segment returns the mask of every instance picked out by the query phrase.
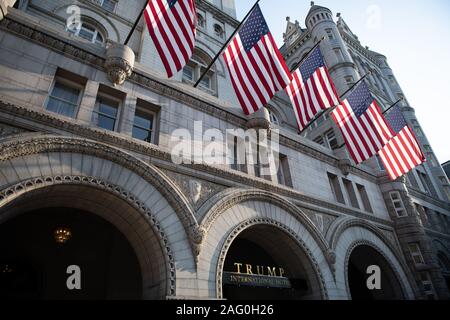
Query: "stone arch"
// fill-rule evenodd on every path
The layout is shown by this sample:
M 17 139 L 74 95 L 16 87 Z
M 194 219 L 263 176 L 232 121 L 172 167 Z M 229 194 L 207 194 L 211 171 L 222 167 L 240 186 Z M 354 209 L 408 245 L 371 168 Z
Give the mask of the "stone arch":
M 156 217 L 151 210 L 139 201 L 136 196 L 116 185 L 111 184 L 93 177 L 77 176 L 61 176 L 36 178 L 21 182 L 8 188 L 0 193 L 0 225 L 18 216 L 39 209 L 56 207 L 86 210 L 102 218 L 110 223 L 124 235 L 134 250 L 140 264 L 142 277 L 143 298 L 160 299 L 176 295 L 176 274 L 174 256 L 167 237 Z
M 336 285 L 342 299 L 348 299 L 351 297 L 349 288 L 347 272 L 350 256 L 354 249 L 359 246 L 364 245 L 368 246 L 376 250 L 387 262 L 394 272 L 396 277 L 400 284 L 405 299 L 414 299 L 414 295 L 410 280 L 408 277 L 408 269 L 399 250 L 395 248 L 377 228 L 366 221 L 358 219 L 352 219 L 346 218 L 337 228 L 335 227 L 331 237 L 331 246 L 336 254 Z
M 182 260 L 177 265 L 175 272 L 190 270 L 190 274 L 195 274 L 195 258 L 202 236 L 198 229 L 198 225 L 193 214 L 193 210 L 185 197 L 169 179 L 158 169 L 139 160 L 131 155 L 120 150 L 103 144 L 83 139 L 51 136 L 29 135 L 24 135 L 19 138 L 15 137 L 9 137 L 0 144 L 2 151 L 0 158 L 0 207 L 21 196 L 30 188 L 48 183 L 68 183 L 72 181 L 92 183 L 99 187 L 112 186 L 108 189 L 125 198 L 143 213 L 150 212 L 154 215 L 161 228 L 161 232 L 165 235 L 173 257 L 175 261 Z M 186 288 L 184 284 L 177 281 L 176 286 Z M 148 212 L 143 208 L 152 208 Z
M 196 44 L 195 51 L 201 53 L 207 57 L 208 57 L 208 63 L 212 61 L 213 58 L 216 54 L 214 50 L 207 44 L 199 39 L 198 39 Z M 223 59 L 218 59 L 215 63 L 213 67 L 218 74 L 222 76 L 226 75 L 224 74 L 226 69 L 224 64 Z
M 248 190 L 230 189 L 211 198 L 199 211 L 199 216 L 202 221 L 201 226 L 206 235 L 199 257 L 198 269 L 208 275 L 203 279 L 199 279 L 200 292 L 205 297 L 222 298 L 221 285 L 222 268 L 226 254 L 231 243 L 238 235 L 250 226 L 261 225 L 267 225 L 275 227 L 282 231 L 292 239 L 295 239 L 296 246 L 302 250 L 307 258 L 310 269 L 318 279 L 322 298 L 334 298 L 334 281 L 332 269 L 333 256 L 329 250 L 324 240 L 312 222 L 297 207 L 281 197 L 259 190 Z

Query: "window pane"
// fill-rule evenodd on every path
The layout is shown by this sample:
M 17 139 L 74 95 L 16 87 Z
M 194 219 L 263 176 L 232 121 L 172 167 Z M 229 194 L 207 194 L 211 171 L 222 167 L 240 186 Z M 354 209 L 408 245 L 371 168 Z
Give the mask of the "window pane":
M 79 35 L 80 37 L 89 41 L 92 41 L 94 36 L 95 31 L 93 30 L 89 30 L 87 26 L 83 25 L 81 29 L 80 30 Z
M 200 85 L 206 88 L 210 88 L 210 78 L 209 76 L 205 76 L 200 83 Z
M 107 10 L 111 12 L 114 12 L 116 4 L 116 2 L 111 0 L 103 0 L 102 7 Z
M 98 117 L 98 127 L 102 128 L 107 130 L 114 131 L 115 127 L 115 122 L 116 122 L 114 118 L 110 118 L 99 114 Z
M 190 81 L 193 81 L 193 72 L 192 68 L 189 67 L 189 66 L 185 66 L 187 67 L 184 67 L 183 72 L 183 78 Z
M 103 114 L 107 115 L 113 118 L 115 118 L 117 117 L 118 109 L 118 105 L 108 101 L 103 100 L 99 100 L 99 112 Z
M 47 104 L 47 110 L 66 116 L 70 117 L 74 117 L 75 113 L 75 108 L 77 107 L 73 105 L 60 100 L 55 99 L 51 97 L 50 97 Z
M 144 141 L 151 142 L 151 131 L 148 131 L 137 127 L 133 127 L 133 131 L 132 134 L 133 138 L 135 138 Z
M 51 96 L 54 97 L 61 99 L 68 102 L 72 104 L 77 104 L 80 92 L 78 89 L 75 89 L 58 82 L 56 82 L 52 91 Z
M 137 113 L 135 116 L 134 122 L 134 126 L 137 126 L 144 129 L 150 130 L 152 129 L 153 117 L 153 116 L 149 114 L 147 115 L 141 113 Z

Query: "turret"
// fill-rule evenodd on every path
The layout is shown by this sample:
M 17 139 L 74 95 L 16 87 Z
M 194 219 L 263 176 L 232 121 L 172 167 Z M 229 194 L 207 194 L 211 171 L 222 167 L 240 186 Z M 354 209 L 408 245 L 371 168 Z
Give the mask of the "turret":
M 329 9 L 324 7 L 315 5 L 314 2 L 311 2 L 311 8 L 306 18 L 305 22 L 308 29 L 311 30 L 311 34 L 314 41 L 318 41 L 323 37 L 325 37 L 324 43 L 322 43 L 321 48 L 326 62 L 339 94 L 343 93 L 360 78 L 352 58 L 346 49 L 346 47 L 336 24 L 333 20 L 332 13 Z

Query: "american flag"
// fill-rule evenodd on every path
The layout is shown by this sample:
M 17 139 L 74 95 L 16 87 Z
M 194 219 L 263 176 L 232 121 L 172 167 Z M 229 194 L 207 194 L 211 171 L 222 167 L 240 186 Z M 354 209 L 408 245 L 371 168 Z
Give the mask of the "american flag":
M 266 23 L 259 6 L 256 6 L 237 34 L 232 40 L 223 55 L 230 74 L 233 86 L 241 106 L 245 114 L 249 115 L 257 111 L 268 103 L 277 91 L 282 90 L 290 83 L 292 76 L 288 69 L 284 60 L 279 51 Z
M 195 4 L 195 0 L 150 0 L 144 12 L 145 19 L 152 39 L 163 63 L 169 78 L 179 71 L 186 65 L 193 53 L 195 41 L 197 18 Z
M 415 167 L 420 165 L 426 161 L 425 157 L 413 132 L 409 127 L 404 118 L 399 107 L 395 107 L 386 115 L 386 119 L 392 131 L 393 138 L 382 149 L 379 153 L 379 155 L 391 179 L 395 180 L 399 177 L 407 173 Z
M 386 145 L 392 136 L 391 131 L 382 114 L 379 107 L 370 92 L 365 82 L 361 82 L 342 104 L 337 107 L 332 113 L 333 118 L 340 129 L 342 133 L 348 149 L 354 161 L 358 164 L 374 156 L 382 147 Z
M 333 83 L 326 67 L 320 48 L 318 46 L 293 74 L 293 79 L 290 85 L 285 89 L 292 103 L 300 131 L 303 131 L 310 121 L 321 111 L 332 107 L 338 105 L 340 101 Z

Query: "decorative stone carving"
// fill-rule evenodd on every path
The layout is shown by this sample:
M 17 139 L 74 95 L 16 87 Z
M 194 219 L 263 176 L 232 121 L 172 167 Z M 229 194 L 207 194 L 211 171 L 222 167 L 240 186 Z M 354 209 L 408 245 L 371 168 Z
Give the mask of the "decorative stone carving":
M 350 160 L 348 159 L 340 159 L 338 163 L 338 166 L 342 173 L 346 176 L 348 176 L 351 171 L 351 169 L 352 165 Z
M 262 129 L 269 130 L 270 128 L 270 117 L 269 112 L 267 108 L 263 108 L 249 116 L 249 119 L 247 123 L 247 127 L 250 129 Z
M 21 133 L 26 132 L 25 130 L 18 128 L 6 125 L 7 124 L 0 123 L 0 138 Z
M 191 203 L 195 210 L 197 210 L 209 199 L 214 195 L 220 192 L 226 188 L 203 180 L 195 179 L 191 179 L 187 176 L 171 171 L 165 170 L 164 172 L 180 189 L 189 199 Z M 199 218 L 198 217 L 197 212 L 195 217 Z
M 16 0 L 0 0 L 0 21 L 7 15 L 8 11 L 8 7 L 12 7 L 15 4 Z
M 197 203 L 200 198 L 202 189 L 202 184 L 198 181 L 194 180 L 190 180 L 189 183 L 189 187 L 191 198 L 195 206 Z
M 123 84 L 127 78 L 131 76 L 133 71 L 135 60 L 135 55 L 133 51 L 130 47 L 120 44 L 114 43 L 109 46 L 106 53 L 107 57 L 104 65 L 107 73 L 110 80 L 115 86 Z

